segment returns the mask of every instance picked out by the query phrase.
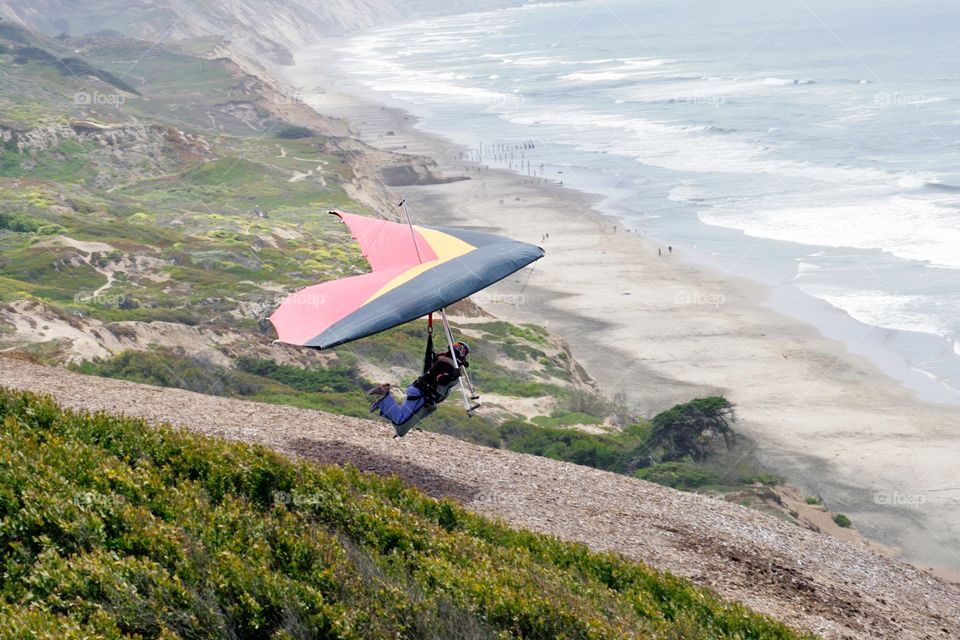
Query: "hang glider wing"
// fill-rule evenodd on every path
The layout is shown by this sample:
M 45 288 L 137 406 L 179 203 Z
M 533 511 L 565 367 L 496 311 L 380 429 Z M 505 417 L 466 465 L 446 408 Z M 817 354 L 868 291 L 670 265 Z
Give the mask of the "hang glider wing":
M 508 276 L 542 257 L 545 251 L 536 246 L 485 233 L 450 228 L 415 225 L 408 225 L 339 212 L 332 212 L 347 224 L 372 268 L 371 273 L 328 282 L 305 288 L 289 296 L 270 317 L 281 342 L 320 349 L 325 349 L 374 334 L 429 314 L 465 298 Z

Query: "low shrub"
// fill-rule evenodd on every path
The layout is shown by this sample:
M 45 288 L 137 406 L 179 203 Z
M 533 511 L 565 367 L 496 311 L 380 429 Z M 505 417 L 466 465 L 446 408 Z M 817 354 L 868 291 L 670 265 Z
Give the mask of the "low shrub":
M 311 137 L 316 134 L 310 129 L 306 127 L 293 125 L 289 125 L 280 129 L 277 134 L 277 137 L 283 139 L 298 139 Z
M 673 461 L 655 464 L 651 466 L 637 470 L 634 474 L 635 477 L 677 489 L 689 491 L 709 486 L 721 485 L 724 481 L 714 472 L 704 467 L 693 463 L 680 461 Z
M 129 350 L 107 359 L 85 362 L 72 368 L 82 373 L 161 386 L 179 388 L 206 394 L 222 396 L 251 396 L 262 389 L 263 384 L 252 376 L 215 365 L 201 358 L 190 357 L 167 350 L 158 350 L 147 352 Z
M 852 527 L 852 522 L 850 518 L 843 514 L 835 514 L 833 517 L 833 521 L 839 526 L 843 528 L 848 528 Z

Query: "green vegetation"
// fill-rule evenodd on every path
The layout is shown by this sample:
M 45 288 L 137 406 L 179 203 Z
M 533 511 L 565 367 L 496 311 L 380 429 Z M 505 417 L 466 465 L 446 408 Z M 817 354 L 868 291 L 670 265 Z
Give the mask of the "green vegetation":
M 608 435 L 587 433 L 581 430 L 534 426 L 518 421 L 509 421 L 502 424 L 499 430 L 505 448 L 517 452 L 537 455 L 620 473 L 626 473 L 640 465 L 645 449 L 642 427 L 629 428 L 622 432 Z
M 597 424 L 601 421 L 591 414 L 560 411 L 549 417 L 535 417 L 529 422 L 514 419 L 496 423 L 476 418 L 457 420 L 455 410 L 451 407 L 453 416 L 443 416 L 422 425 L 425 429 L 443 433 L 482 445 L 541 456 L 633 476 L 682 490 L 710 489 L 720 491 L 728 491 L 755 484 L 773 486 L 782 483 L 782 479 L 772 474 L 758 473 L 748 464 L 742 469 L 732 465 L 712 462 L 714 448 L 710 443 L 720 437 L 713 430 L 718 428 L 713 415 L 699 426 L 701 430 L 695 437 L 696 446 L 685 449 L 679 444 L 692 437 L 694 432 L 690 420 L 677 418 L 712 407 L 722 410 L 722 415 L 732 417 L 732 405 L 722 397 L 710 397 L 677 406 L 656 416 L 651 423 L 639 422 L 609 433 L 592 433 L 573 428 L 563 428 L 558 425 Z M 675 439 L 670 432 L 671 424 L 683 430 L 681 436 Z M 728 422 L 723 428 L 728 438 L 733 439 L 733 431 Z M 567 405 L 584 402 L 571 396 Z M 695 454 L 707 452 L 705 457 L 698 459 Z
M 590 414 L 560 409 L 551 416 L 536 416 L 529 422 L 517 419 L 499 420 L 483 416 L 467 417 L 454 398 L 442 407 L 421 427 L 482 445 L 564 461 L 637 477 L 682 490 L 729 489 L 756 483 L 771 485 L 780 484 L 781 478 L 748 470 L 725 469 L 721 472 L 694 460 L 691 452 L 682 460 L 668 459 L 662 444 L 664 428 L 658 433 L 652 424 L 641 422 L 610 433 L 592 433 L 569 427 L 580 424 L 600 424 L 602 420 Z M 128 351 L 111 358 L 72 366 L 75 370 L 85 373 L 212 394 L 321 410 L 358 417 L 369 416 L 366 398 L 361 391 L 375 384 L 360 373 L 359 356 L 342 350 L 334 363 L 310 368 L 279 364 L 270 360 L 242 357 L 236 361 L 236 369 L 219 366 L 179 352 L 158 349 L 149 353 Z M 389 342 L 398 350 L 384 355 L 386 362 L 400 362 L 413 368 L 420 363 L 407 363 L 404 343 L 415 333 L 408 328 L 400 328 Z M 674 417 L 690 406 L 724 406 L 725 399 L 705 398 L 675 408 L 657 416 L 652 423 L 670 424 L 658 418 L 665 415 Z M 583 400 L 570 399 L 567 404 L 582 404 Z M 710 439 L 707 426 L 701 440 Z M 671 444 L 669 456 L 678 452 Z
M 602 419 L 594 415 L 576 411 L 556 413 L 550 416 L 537 416 L 531 419 L 534 424 L 545 427 L 554 427 L 580 425 L 598 425 L 603 423 Z
M 656 464 L 636 471 L 635 477 L 681 490 L 690 491 L 723 484 L 723 478 L 716 472 L 706 467 L 689 462 L 682 462 L 673 461 Z
M 10 637 L 109 638 L 223 638 L 291 640 L 297 638 L 687 638 L 787 639 L 807 637 L 678 579 L 608 553 L 592 553 L 582 546 L 510 528 L 467 512 L 449 501 L 436 501 L 393 480 L 361 474 L 355 470 L 296 463 L 261 448 L 200 437 L 166 427 L 153 428 L 137 420 L 62 411 L 49 399 L 0 389 L 0 518 L 0 548 L 6 573 L 0 588 L 0 626 Z
M 684 491 L 695 491 L 708 489 L 723 492 L 734 491 L 739 492 L 750 491 L 749 485 L 759 485 L 770 487 L 783 484 L 783 479 L 773 474 L 763 473 L 758 474 L 748 470 L 740 470 L 721 464 L 705 464 L 686 461 L 673 461 L 656 463 L 636 471 L 633 476 Z
M 544 346 L 546 345 L 547 331 L 543 328 L 533 324 L 517 325 L 502 321 L 493 321 L 495 322 L 477 323 L 470 326 L 473 328 L 493 335 L 504 341 L 514 338 L 518 338 L 528 342 Z
M 281 365 L 269 360 L 243 358 L 237 359 L 236 366 L 242 371 L 276 381 L 299 391 L 308 392 L 319 391 L 356 393 L 360 389 L 372 384 L 360 375 L 354 358 L 341 356 L 338 362 L 330 366 L 309 369 L 290 365 Z
M 852 527 L 852 522 L 849 517 L 843 514 L 838 513 L 833 516 L 833 521 L 839 526 L 843 528 L 848 528 Z
M 95 77 L 104 82 L 131 94 L 140 95 L 138 91 L 128 83 L 113 74 L 109 72 L 95 67 L 84 60 L 74 57 L 60 59 L 61 73 L 64 75 L 82 76 L 87 75 Z
M 313 131 L 306 127 L 293 125 L 288 125 L 279 130 L 276 137 L 283 139 L 293 139 L 308 138 L 316 135 Z
M 821 504 L 821 500 L 817 497 L 811 496 L 809 496 L 805 498 L 805 503 L 809 505 L 819 505 Z
M 167 349 L 156 349 L 150 352 L 126 351 L 109 358 L 83 362 L 70 368 L 81 373 L 187 390 L 213 395 L 225 396 L 327 411 L 344 415 L 368 416 L 368 403 L 360 390 L 373 385 L 360 375 L 355 363 L 348 356 L 338 363 L 329 367 L 305 368 L 278 364 L 272 361 L 243 357 L 237 359 L 237 370 L 211 363 L 203 359 Z
M 45 221 L 22 215 L 17 215 L 0 212 L 0 229 L 21 233 L 35 233 L 45 225 Z
M 689 457 L 700 463 L 709 457 L 718 438 L 723 440 L 729 449 L 733 441 L 734 434 L 730 423 L 735 419 L 734 405 L 721 396 L 713 396 L 678 405 L 656 416 L 652 422 L 653 426 L 650 441 L 651 448 L 660 448 L 663 452 L 661 457 L 662 461 L 674 461 Z
M 49 65 L 55 65 L 59 63 L 59 59 L 47 51 L 38 47 L 30 46 L 21 46 L 14 48 L 13 52 L 15 57 L 13 61 L 17 64 L 26 64 L 30 62 L 36 62 Z
M 125 351 L 107 360 L 83 363 L 72 368 L 80 373 L 127 380 L 160 386 L 181 388 L 206 394 L 224 396 L 251 396 L 263 387 L 256 378 L 208 363 L 201 359 L 178 356 L 167 350 L 158 349 L 150 352 Z

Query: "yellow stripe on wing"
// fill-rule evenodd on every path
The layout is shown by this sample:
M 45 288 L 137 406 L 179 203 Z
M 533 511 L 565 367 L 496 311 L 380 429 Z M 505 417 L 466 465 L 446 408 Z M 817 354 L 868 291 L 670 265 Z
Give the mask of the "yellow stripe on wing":
M 433 250 L 437 257 L 437 261 L 444 261 L 461 256 L 477 248 L 476 247 L 462 240 L 444 232 L 415 226 L 416 231 L 424 238 Z
M 413 267 L 392 279 L 364 302 L 366 304 L 409 281 L 428 270 L 452 259 L 459 257 L 476 249 L 476 247 L 460 239 L 443 232 L 414 226 L 415 230 L 423 237 L 437 256 L 437 259 Z

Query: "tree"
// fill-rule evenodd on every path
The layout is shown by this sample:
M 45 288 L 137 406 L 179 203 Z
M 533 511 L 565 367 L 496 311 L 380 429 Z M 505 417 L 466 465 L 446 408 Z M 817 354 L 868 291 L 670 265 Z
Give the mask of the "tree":
M 712 454 L 714 445 L 721 438 L 728 449 L 732 446 L 735 436 L 730 424 L 736 420 L 733 404 L 720 395 L 698 399 L 676 406 L 657 415 L 652 421 L 653 427 L 649 441 L 650 449 L 662 448 L 663 452 L 661 460 L 665 462 L 679 460 L 689 457 L 698 462 L 704 461 Z

